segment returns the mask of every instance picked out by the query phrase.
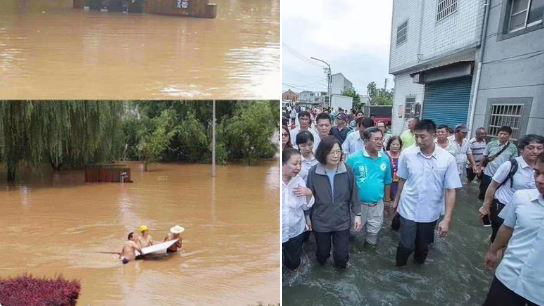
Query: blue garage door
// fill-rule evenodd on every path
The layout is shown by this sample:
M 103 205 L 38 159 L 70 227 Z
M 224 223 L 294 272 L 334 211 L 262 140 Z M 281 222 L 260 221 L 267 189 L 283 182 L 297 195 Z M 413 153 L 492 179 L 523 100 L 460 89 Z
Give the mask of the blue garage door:
M 462 123 L 466 124 L 467 120 L 472 79 L 471 77 L 463 77 L 429 83 L 425 85 L 425 92 L 422 117 L 424 119 L 432 119 L 437 125 L 446 124 L 453 129 L 457 124 Z

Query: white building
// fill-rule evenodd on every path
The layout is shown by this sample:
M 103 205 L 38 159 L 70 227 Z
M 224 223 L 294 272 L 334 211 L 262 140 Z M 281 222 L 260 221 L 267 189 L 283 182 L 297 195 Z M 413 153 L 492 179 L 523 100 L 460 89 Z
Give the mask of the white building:
M 353 87 L 352 82 L 347 79 L 342 73 L 338 73 L 331 75 L 331 94 L 334 95 L 342 95 L 344 91 L 348 90 L 353 89 Z
M 303 91 L 298 94 L 298 104 L 312 105 L 316 105 L 322 106 L 325 102 L 325 101 L 327 94 L 326 92 L 314 91 Z
M 406 120 L 417 115 L 425 119 L 432 119 L 438 124 L 447 124 L 452 127 L 457 124 L 468 122 L 470 101 L 473 94 L 474 73 L 481 39 L 485 5 L 485 0 L 394 0 L 393 9 L 389 72 L 395 76 L 395 90 L 393 112 L 393 133 L 397 134 L 406 128 Z

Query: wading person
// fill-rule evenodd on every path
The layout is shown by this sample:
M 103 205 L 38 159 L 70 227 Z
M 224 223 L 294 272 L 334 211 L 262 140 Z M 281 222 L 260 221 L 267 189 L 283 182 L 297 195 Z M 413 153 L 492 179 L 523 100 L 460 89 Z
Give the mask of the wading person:
M 374 121 L 368 118 L 361 117 L 357 119 L 357 130 L 351 133 L 347 136 L 346 140 L 342 145 L 342 149 L 345 156 L 343 157 L 346 158 L 350 156 L 350 155 L 360 151 L 364 149 L 363 133 L 366 129 L 374 126 Z
M 299 175 L 305 181 L 306 181 L 309 169 L 318 163 L 313 152 L 314 150 L 314 141 L 313 134 L 307 131 L 303 131 L 298 134 L 296 139 L 296 143 L 302 156 L 302 161 L 301 159 L 302 166 Z
M 347 124 L 348 124 L 348 120 L 349 120 L 347 115 L 343 113 L 341 113 L 337 116 L 336 121 L 336 126 L 331 129 L 331 134 L 335 136 L 340 141 L 341 145 L 345 140 L 347 136 L 350 131 L 350 129 Z
M 492 229 L 491 242 L 493 242 L 496 236 L 498 230 L 503 221 L 498 215 L 504 207 L 509 205 L 513 195 L 517 190 L 531 189 L 535 189 L 534 172 L 534 168 L 539 155 L 544 151 L 544 137 L 537 135 L 531 134 L 525 136 L 519 140 L 518 147 L 522 155 L 505 162 L 499 167 L 493 176 L 490 184 L 486 191 L 484 203 L 479 210 L 481 217 L 489 215 Z
M 493 176 L 499 167 L 501 165 L 506 161 L 518 156 L 518 151 L 515 145 L 509 141 L 513 130 L 508 126 L 504 126 L 499 129 L 498 135 L 498 139 L 489 142 L 484 150 L 482 162 L 483 172 L 483 176 L 480 185 L 479 199 L 484 201 L 485 194 L 488 187 L 491 182 Z
M 302 111 L 298 113 L 299 126 L 295 128 L 290 131 L 290 137 L 291 143 L 294 148 L 297 148 L 295 143 L 297 134 L 302 131 L 308 131 L 312 133 L 314 137 L 314 140 L 317 136 L 317 133 L 312 129 L 311 128 L 311 116 L 309 112 L 306 111 Z
M 414 131 L 416 125 L 419 121 L 419 119 L 417 118 L 411 118 L 408 122 L 408 129 L 402 132 L 400 136 L 401 139 L 403 143 L 403 150 L 411 147 L 416 145 L 416 141 Z
M 361 210 L 361 216 L 363 228 L 366 228 L 366 242 L 371 245 L 377 245 L 378 235 L 383 223 L 384 211 L 384 199 L 388 208 L 391 204 L 390 195 L 390 185 L 392 182 L 392 176 L 391 163 L 387 155 L 382 152 L 383 142 L 383 132 L 375 127 L 367 129 L 363 133 L 365 144 L 365 148 L 349 157 L 347 161 L 348 166 L 352 168 L 358 188 L 359 199 L 362 205 Z
M 536 184 L 536 189 L 518 190 L 513 196 L 511 203 L 507 205 L 500 215 L 505 219 L 498 232 L 495 240 L 491 245 L 485 257 L 486 267 L 493 271 L 500 261 L 486 299 L 483 305 L 488 306 L 500 305 L 506 306 L 544 305 L 544 265 L 542 261 L 544 257 L 544 154 L 541 154 L 538 158 L 534 171 L 534 177 Z M 505 247 L 504 256 L 500 260 L 500 254 Z
M 164 241 L 168 241 L 176 239 L 178 239 L 178 241 L 167 249 L 167 252 L 171 253 L 172 252 L 177 252 L 182 246 L 182 239 L 180 235 L 180 234 L 184 232 L 184 228 L 178 225 L 176 225 L 171 228 L 170 228 L 169 232 L 165 238 L 164 237 Z
M 399 186 L 394 205 L 400 216 L 400 240 L 396 255 L 396 266 L 403 266 L 407 264 L 408 257 L 415 251 L 414 262 L 421 264 L 425 262 L 428 252 L 428 246 L 434 239 L 434 229 L 444 207 L 446 207 L 444 217 L 438 226 L 438 232 L 441 237 L 447 236 L 455 204 L 456 188 L 462 187 L 454 157 L 449 153 L 434 143 L 433 139 L 436 132 L 436 126 L 432 120 L 421 120 L 414 128 L 417 146 L 404 150 L 400 156 L 398 168 Z
M 470 184 L 476 176 L 480 179 L 482 174 L 481 169 L 481 162 L 483 158 L 483 153 L 487 144 L 486 137 L 486 131 L 482 126 L 476 130 L 475 137 L 470 140 L 469 143 L 470 147 L 477 171 L 475 173 L 472 166 L 467 162 L 466 168 L 467 174 L 467 180 Z
M 143 225 L 138 228 L 139 235 L 137 243 L 139 244 L 140 248 L 144 248 L 153 245 L 153 242 L 152 237 L 149 233 L 149 228 L 145 225 Z
M 290 136 L 290 132 L 287 126 L 282 126 L 282 137 L 281 141 L 282 145 L 282 151 L 286 149 L 287 148 L 293 148 Z
M 326 113 L 320 113 L 316 118 L 316 127 L 318 135 L 318 137 L 315 137 L 314 142 L 314 147 L 317 149 L 321 140 L 322 139 L 330 135 L 331 135 L 332 121 L 330 116 Z
M 462 182 L 465 181 L 466 168 L 467 160 L 470 165 L 474 173 L 478 174 L 478 169 L 476 166 L 472 153 L 468 139 L 466 138 L 468 130 L 464 124 L 460 124 L 455 127 L 454 132 L 454 137 L 450 140 L 450 144 L 449 151 L 454 156 L 456 161 L 459 174 Z
M 302 178 L 298 175 L 301 168 L 301 157 L 300 152 L 294 149 L 287 149 L 282 152 L 282 227 L 282 254 L 283 262 L 288 269 L 295 270 L 300 264 L 300 260 L 305 230 L 310 227 L 307 225 L 304 211 L 310 208 L 313 205 L 312 192 L 306 185 Z
M 311 225 L 316 241 L 316 254 L 317 260 L 322 266 L 326 263 L 331 251 L 331 242 L 333 247 L 333 257 L 335 266 L 339 268 L 345 268 L 349 258 L 349 233 L 351 221 L 351 211 L 355 214 L 354 223 L 354 230 L 361 231 L 361 218 L 360 213 L 361 207 L 352 170 L 341 161 L 342 153 L 338 139 L 333 136 L 323 138 L 317 149 L 316 158 L 320 163 L 310 169 L 307 181 L 307 186 L 313 193 L 315 201 L 310 213 Z
M 142 253 L 141 249 L 136 242 L 136 238 L 134 236 L 133 232 L 128 233 L 128 241 L 125 242 L 120 253 L 119 258 L 122 262 L 123 264 L 127 264 L 130 261 L 134 260 L 136 257 L 136 251 L 140 253 L 141 254 Z

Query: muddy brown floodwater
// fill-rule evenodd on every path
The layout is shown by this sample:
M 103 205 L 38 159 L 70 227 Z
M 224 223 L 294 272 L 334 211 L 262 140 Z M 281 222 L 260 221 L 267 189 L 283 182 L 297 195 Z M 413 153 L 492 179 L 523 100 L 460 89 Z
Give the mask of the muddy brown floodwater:
M 168 99 L 177 98 L 250 99 L 265 99 L 276 98 L 280 88 L 279 16 L 280 0 L 217 0 L 217 17 L 213 19 L 187 18 L 145 14 L 107 13 L 72 9 L 72 0 L 1 0 L 0 5 L 0 99 Z
M 216 179 L 210 178 L 210 165 L 153 164 L 148 172 L 143 172 L 140 164 L 130 164 L 134 183 L 83 183 L 84 175 L 82 171 L 65 171 L 55 174 L 48 171 L 33 174 L 31 178 L 22 179 L 13 186 L 6 186 L 3 171 L 0 193 L 2 236 L 1 240 L 2 256 L 0 263 L 0 277 L 15 276 L 29 271 L 32 275 L 52 277 L 60 273 L 67 279 L 81 279 L 82 289 L 78 305 L 142 305 L 233 304 L 280 303 L 279 211 L 279 163 L 274 161 L 254 166 L 231 165 L 218 167 Z M 184 251 L 154 260 L 138 260 L 123 266 L 114 255 L 97 253 L 108 251 L 119 251 L 128 233 L 141 224 L 149 225 L 154 240 L 163 239 L 171 225 L 180 224 L 187 229 L 182 233 Z

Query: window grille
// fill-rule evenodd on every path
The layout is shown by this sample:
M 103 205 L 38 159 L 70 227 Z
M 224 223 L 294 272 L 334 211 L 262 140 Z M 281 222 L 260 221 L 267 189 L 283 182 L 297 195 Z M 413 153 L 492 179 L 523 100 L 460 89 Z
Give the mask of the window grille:
M 498 136 L 499 129 L 503 126 L 508 126 L 512 128 L 512 133 L 511 138 L 515 140 L 519 139 L 520 135 L 521 123 L 521 119 L 523 114 L 524 104 L 491 104 L 491 110 L 489 115 L 488 136 L 495 138 Z
M 438 3 L 438 8 L 436 18 L 437 21 L 440 21 L 454 13 L 457 9 L 457 0 L 439 0 Z
M 397 46 L 407 41 L 407 29 L 408 21 L 406 21 L 397 27 L 397 33 L 396 37 L 397 41 L 396 42 Z

